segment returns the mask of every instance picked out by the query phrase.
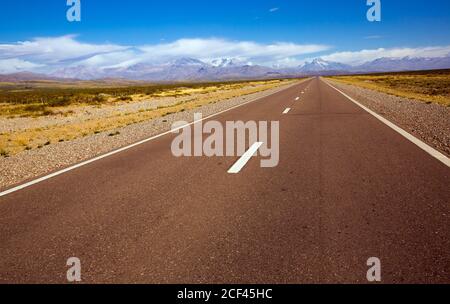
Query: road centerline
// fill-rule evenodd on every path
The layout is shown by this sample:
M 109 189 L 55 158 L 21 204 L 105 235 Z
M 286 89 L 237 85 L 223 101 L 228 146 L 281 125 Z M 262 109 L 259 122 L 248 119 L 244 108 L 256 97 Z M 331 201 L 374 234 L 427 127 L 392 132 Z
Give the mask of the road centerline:
M 265 96 L 249 100 L 218 112 L 202 118 L 202 119 L 188 123 L 173 130 L 168 130 L 137 142 L 120 148 L 118 148 L 90 159 L 77 163 L 52 173 L 47 174 L 42 177 L 33 179 L 28 182 L 24 182 L 10 188 L 7 188 L 0 193 L 0 197 L 2 197 L 30 187 L 45 181 L 56 177 L 98 161 L 120 153 L 167 135 L 173 134 L 173 131 L 179 130 L 195 124 L 201 121 L 205 121 L 244 106 L 272 96 L 296 86 L 300 85 L 310 80 L 309 78 L 304 80 L 287 86 Z
M 239 173 L 242 169 L 248 162 L 262 145 L 264 143 L 260 142 L 255 142 L 241 157 L 228 171 L 229 174 L 235 174 Z

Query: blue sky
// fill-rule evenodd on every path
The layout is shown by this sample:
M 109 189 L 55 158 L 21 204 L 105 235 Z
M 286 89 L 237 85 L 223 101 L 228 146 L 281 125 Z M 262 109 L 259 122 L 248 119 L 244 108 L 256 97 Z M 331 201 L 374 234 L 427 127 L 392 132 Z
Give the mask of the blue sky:
M 64 64 L 117 65 L 131 63 L 130 58 L 157 50 L 161 60 L 166 57 L 162 49 L 166 48 L 172 56 L 185 55 L 170 51 L 178 40 L 177 48 L 188 49 L 194 44 L 199 52 L 197 57 L 194 51 L 185 54 L 207 60 L 221 56 L 220 52 L 202 53 L 201 48 L 222 48 L 231 49 L 222 56 L 236 56 L 245 61 L 269 65 L 295 65 L 306 59 L 322 56 L 342 62 L 349 61 L 350 55 L 341 52 L 373 51 L 372 56 L 360 56 L 360 61 L 383 55 L 383 51 L 375 52 L 381 48 L 387 51 L 387 55 L 414 55 L 415 49 L 420 54 L 427 54 L 430 47 L 444 48 L 438 52 L 432 48 L 433 55 L 443 55 L 450 44 L 450 0 L 382 0 L 382 21 L 373 23 L 367 21 L 366 16 L 367 7 L 366 0 L 344 0 L 248 1 L 193 0 L 189 1 L 115 0 L 81 0 L 82 10 L 82 22 L 69 23 L 66 19 L 66 0 L 25 1 L 2 0 L 0 14 L 0 71 L 6 71 L 11 63 L 16 63 L 16 68 L 41 69 L 56 68 Z M 65 42 L 70 49 L 67 56 L 63 56 L 64 50 L 51 47 Z M 254 47 L 264 50 L 247 56 L 245 51 Z M 38 52 L 49 52 L 49 47 L 59 61 L 53 59 Z M 49 39 L 36 42 L 37 37 Z M 115 56 L 102 56 L 110 52 Z M 91 55 L 96 57 L 86 63 Z M 31 45 L 27 50 L 23 43 Z M 233 43 L 238 45 L 232 51 Z M 146 54 L 146 61 L 152 54 Z M 72 54 L 80 51 L 79 56 Z

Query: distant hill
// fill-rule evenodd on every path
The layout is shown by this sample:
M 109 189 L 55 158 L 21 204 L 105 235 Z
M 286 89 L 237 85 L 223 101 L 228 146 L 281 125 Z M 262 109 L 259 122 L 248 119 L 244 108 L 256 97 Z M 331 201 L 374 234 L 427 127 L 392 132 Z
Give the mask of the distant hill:
M 67 81 L 76 80 L 74 79 L 66 78 L 50 76 L 45 74 L 40 74 L 28 72 L 17 72 L 19 73 L 8 74 L 4 75 L 0 74 L 0 82 L 20 82 L 41 81 Z
M 340 63 L 327 61 L 320 58 L 317 58 L 310 62 L 307 62 L 302 66 L 299 67 L 299 71 L 303 73 L 310 73 L 332 71 L 347 71 L 352 69 L 352 67 L 348 65 Z
M 390 58 L 380 58 L 370 62 L 368 62 L 355 68 L 354 71 L 365 72 L 380 72 L 403 71 L 428 70 L 450 68 L 450 57 L 426 58 L 417 58 L 405 57 L 400 59 Z
M 332 74 L 355 73 L 393 72 L 410 71 L 424 70 L 445 69 L 450 68 L 450 57 L 426 58 L 413 58 L 409 57 L 399 58 L 381 58 L 358 65 L 354 66 L 347 65 L 335 62 L 326 61 L 319 58 L 306 63 L 298 68 L 299 71 L 304 74 L 320 74 L 327 75 Z
M 208 63 L 194 58 L 181 58 L 164 63 L 139 63 L 128 67 L 99 68 L 84 66 L 67 67 L 58 70 L 48 75 L 24 72 L 6 75 L 0 75 L 0 82 L 20 82 L 44 80 L 55 81 L 98 80 L 115 80 L 120 82 L 133 81 L 167 82 L 188 81 L 212 81 L 233 80 L 260 79 L 322 75 L 334 75 L 356 73 L 393 72 L 440 69 L 450 68 L 450 56 L 435 58 L 380 58 L 355 66 L 325 60 L 321 58 L 316 58 L 297 67 L 285 68 L 273 68 L 257 65 L 248 64 L 232 58 L 226 58 L 216 59 Z
M 82 66 L 65 68 L 59 70 L 51 74 L 54 77 L 62 78 L 70 76 L 86 80 L 91 79 L 116 78 L 136 80 L 155 81 L 191 81 L 214 80 L 239 79 L 266 78 L 273 77 L 273 75 L 280 75 L 279 72 L 271 68 L 256 65 L 242 64 L 238 64 L 232 59 L 226 59 L 218 60 L 208 63 L 192 58 L 181 58 L 170 62 L 158 64 L 146 63 L 141 63 L 127 67 L 123 67 L 102 69 L 97 69 Z

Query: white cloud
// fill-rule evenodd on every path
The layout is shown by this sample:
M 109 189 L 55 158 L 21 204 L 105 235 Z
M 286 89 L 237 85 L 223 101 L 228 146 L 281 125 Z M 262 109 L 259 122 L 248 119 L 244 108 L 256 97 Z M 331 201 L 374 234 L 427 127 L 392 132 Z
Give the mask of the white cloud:
M 78 58 L 82 58 L 85 56 L 91 56 L 96 54 L 113 52 L 127 49 L 127 47 L 113 44 L 91 44 L 78 42 L 75 36 L 68 35 L 67 36 L 48 38 L 37 38 L 31 41 L 22 41 L 12 44 L 0 44 L 0 59 L 21 58 L 27 58 L 34 61 L 45 63 L 56 63 L 67 60 L 75 60 Z
M 129 46 L 107 43 L 99 44 L 80 42 L 76 36 L 70 35 L 61 37 L 37 38 L 32 40 L 0 45 L 0 73 L 8 73 L 20 71 L 49 72 L 64 67 L 81 65 L 96 68 L 127 67 L 139 63 L 161 63 L 183 57 L 191 57 L 207 62 L 220 58 L 232 58 L 236 61 L 268 66 L 289 67 L 297 66 L 303 63 L 306 57 L 314 56 L 330 49 L 328 45 L 316 44 L 300 44 L 289 42 L 259 43 L 252 41 L 238 41 L 216 38 L 203 39 L 199 38 L 187 39 L 181 39 L 171 42 L 162 41 L 156 44 L 146 45 Z M 389 57 L 400 58 L 408 56 L 413 57 L 442 57 L 450 54 L 450 46 L 442 46 L 440 47 L 405 48 L 383 48 L 367 50 L 344 52 L 337 52 L 321 57 L 326 60 L 356 65 L 382 57 Z
M 44 65 L 37 64 L 30 62 L 18 59 L 3 59 L 5 60 L 0 60 L 0 73 L 3 74 L 16 73 L 14 72 L 27 71 L 32 70 L 43 66 Z
M 268 11 L 272 13 L 277 11 L 280 9 L 277 7 L 273 7 L 275 8 L 272 8 Z
M 162 60 L 169 58 L 184 57 L 193 57 L 207 61 L 214 58 L 227 57 L 239 58 L 243 60 L 250 60 L 262 64 L 275 60 L 291 56 L 297 56 L 320 52 L 330 48 L 324 45 L 304 45 L 282 42 L 270 44 L 261 44 L 249 41 L 234 41 L 212 38 L 214 39 L 181 39 L 172 43 L 146 46 L 139 48 L 144 53 L 141 58 L 146 59 L 152 58 Z
M 234 41 L 216 38 L 204 39 L 182 39 L 167 43 L 163 42 L 151 45 L 126 46 L 113 44 L 95 44 L 79 42 L 76 36 L 68 36 L 45 38 L 37 38 L 30 41 L 24 41 L 11 44 L 0 44 L 0 60 L 9 60 L 14 59 L 29 63 L 29 65 L 22 64 L 24 69 L 54 70 L 61 67 L 83 65 L 102 68 L 111 67 L 124 67 L 143 62 L 161 62 L 182 57 L 192 57 L 202 60 L 209 61 L 215 58 L 231 57 L 246 61 L 251 61 L 257 64 L 265 64 L 289 57 L 315 53 L 330 49 L 326 45 L 305 44 L 305 45 L 286 42 L 280 42 L 265 44 L 248 41 Z M 18 67 L 14 62 L 9 62 Z
M 374 60 L 380 58 L 386 57 L 393 58 L 416 57 L 431 57 L 429 58 L 449 56 L 450 52 L 450 46 L 439 46 L 437 47 L 407 48 L 392 48 L 388 49 L 384 48 L 347 52 L 339 52 L 324 56 L 320 57 L 326 60 L 355 65 L 361 64 L 365 62 Z
M 132 49 L 129 49 L 121 51 L 100 54 L 96 54 L 87 58 L 82 60 L 76 61 L 71 65 L 75 66 L 78 65 L 87 66 L 107 68 L 124 66 L 124 67 L 133 65 L 140 62 L 141 60 L 138 55 L 137 52 Z
M 305 59 L 299 59 L 295 57 L 284 57 L 286 58 L 281 58 L 268 63 L 267 66 L 273 67 L 276 68 L 282 68 L 297 67 L 302 65 L 305 61 Z

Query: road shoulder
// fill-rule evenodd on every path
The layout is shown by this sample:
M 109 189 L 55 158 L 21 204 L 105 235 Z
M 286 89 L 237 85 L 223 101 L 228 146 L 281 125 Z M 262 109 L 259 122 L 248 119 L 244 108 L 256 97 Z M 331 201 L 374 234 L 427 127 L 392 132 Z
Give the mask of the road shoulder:
M 426 143 L 447 156 L 450 156 L 450 108 L 436 104 L 428 104 L 414 100 L 395 96 L 364 88 L 327 79 L 331 84 L 362 104 Z

